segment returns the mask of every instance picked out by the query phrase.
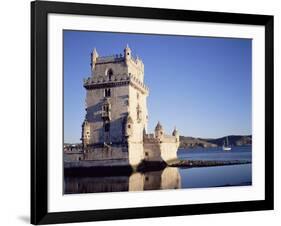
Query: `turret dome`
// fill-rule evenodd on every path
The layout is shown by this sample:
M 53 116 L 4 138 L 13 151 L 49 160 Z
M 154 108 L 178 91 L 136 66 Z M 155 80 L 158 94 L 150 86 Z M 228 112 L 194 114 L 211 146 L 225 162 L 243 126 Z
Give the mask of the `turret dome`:
M 155 130 L 163 130 L 163 128 L 159 121 L 158 120 L 157 126 L 156 124 Z
M 177 127 L 175 127 L 172 133 L 173 136 L 178 136 L 179 134 L 178 130 L 175 128 Z

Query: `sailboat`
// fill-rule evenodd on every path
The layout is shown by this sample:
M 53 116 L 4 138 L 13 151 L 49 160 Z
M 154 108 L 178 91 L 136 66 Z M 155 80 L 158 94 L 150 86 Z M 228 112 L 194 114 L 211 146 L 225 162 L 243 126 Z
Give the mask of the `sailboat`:
M 228 137 L 226 137 L 226 142 L 224 141 L 222 148 L 224 151 L 230 151 L 232 149 L 228 142 Z

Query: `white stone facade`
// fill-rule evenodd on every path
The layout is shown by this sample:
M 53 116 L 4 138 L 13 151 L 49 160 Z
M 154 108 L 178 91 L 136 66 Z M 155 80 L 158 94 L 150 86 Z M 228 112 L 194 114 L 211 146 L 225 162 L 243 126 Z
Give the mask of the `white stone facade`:
M 155 135 L 150 135 L 146 134 L 148 119 L 148 113 L 146 101 L 149 91 L 144 82 L 144 64 L 140 59 L 132 56 L 131 49 L 127 46 L 124 50 L 124 54 L 104 57 L 100 57 L 95 49 L 91 55 L 91 76 L 84 80 L 84 86 L 86 90 L 86 115 L 82 127 L 82 142 L 85 150 L 94 154 L 88 154 L 88 160 L 90 155 L 93 160 L 98 159 L 102 156 L 103 149 L 109 153 L 113 153 L 110 157 L 107 153 L 106 158 L 118 159 L 121 155 L 131 165 L 138 165 L 142 160 L 155 161 L 168 161 L 172 159 L 176 159 L 176 154 L 179 144 L 179 136 L 177 132 L 170 136 L 165 135 L 162 127 L 155 130 Z M 108 149 L 122 150 L 121 154 L 116 151 L 109 152 Z M 123 151 L 125 146 L 127 151 Z

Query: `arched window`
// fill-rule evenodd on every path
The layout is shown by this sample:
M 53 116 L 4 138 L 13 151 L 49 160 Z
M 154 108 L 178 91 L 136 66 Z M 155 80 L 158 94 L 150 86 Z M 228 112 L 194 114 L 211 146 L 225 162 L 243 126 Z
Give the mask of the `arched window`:
M 111 80 L 113 74 L 113 70 L 111 69 L 110 68 L 107 72 L 107 76 L 109 77 L 109 80 Z
M 110 97 L 111 95 L 111 90 L 109 89 L 105 89 L 104 92 L 104 97 Z

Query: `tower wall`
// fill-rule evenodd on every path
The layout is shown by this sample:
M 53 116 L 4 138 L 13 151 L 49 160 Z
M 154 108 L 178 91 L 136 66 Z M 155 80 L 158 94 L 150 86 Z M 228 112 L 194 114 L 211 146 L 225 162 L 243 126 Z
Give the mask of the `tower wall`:
M 100 57 L 95 49 L 92 55 L 91 66 L 92 70 L 91 77 L 84 80 L 84 86 L 86 89 L 86 116 L 83 125 L 82 139 L 84 144 L 88 147 L 94 147 L 94 150 L 87 150 L 83 157 L 84 160 L 111 160 L 124 159 L 124 163 L 129 162 L 130 165 L 136 166 L 144 160 L 151 161 L 169 161 L 177 158 L 177 151 L 179 144 L 179 135 L 175 128 L 172 136 L 165 135 L 162 125 L 158 123 L 155 129 L 155 134 L 146 134 L 147 129 L 148 117 L 147 103 L 148 89 L 144 84 L 144 65 L 140 59 L 132 57 L 130 48 L 127 46 L 124 51 L 124 55 L 117 55 L 105 57 Z
M 147 108 L 146 101 L 147 95 L 142 93 L 137 89 L 131 86 L 129 88 L 129 107 L 128 109 L 129 113 L 133 120 L 134 124 L 134 132 L 130 140 L 136 142 L 142 142 L 143 140 L 143 131 L 144 127 L 146 130 L 147 126 Z
M 91 77 L 84 81 L 84 86 L 87 90 L 86 99 L 86 119 L 90 128 L 89 146 L 116 145 L 127 145 L 130 151 L 129 158 L 132 164 L 138 164 L 143 158 L 143 131 L 147 124 L 147 115 L 146 98 L 148 94 L 147 88 L 143 85 L 143 71 L 144 67 L 141 60 L 132 57 L 130 48 L 127 46 L 124 51 L 124 55 L 118 55 L 102 57 L 98 55 L 96 50 L 93 51 L 91 59 L 91 66 L 92 70 Z M 130 125 L 130 135 L 126 134 L 126 120 L 129 115 L 134 122 Z M 103 115 L 105 102 L 110 106 L 108 118 Z M 110 96 L 106 95 L 104 91 L 110 88 Z M 107 122 L 110 128 L 105 128 Z
M 97 62 L 93 71 L 93 76 L 107 76 L 107 72 L 111 69 L 112 70 L 114 75 L 119 75 L 128 74 L 128 68 L 124 62 L 125 61 L 118 60 L 117 59 L 115 63 L 113 58 L 111 62 L 111 60 L 103 60 L 105 61 L 100 60 L 101 63 L 100 64 L 98 59 L 98 64 Z
M 143 136 L 143 132 L 145 128 L 146 130 L 147 124 L 147 109 L 146 102 L 147 94 L 143 93 L 139 90 L 136 88 L 130 85 L 129 90 L 129 106 L 128 110 L 131 117 L 134 123 L 133 124 L 133 132 L 132 136 L 130 136 L 128 140 L 129 152 L 129 160 L 131 165 L 136 165 L 140 163 L 145 157 L 144 158 Z
M 112 143 L 120 143 L 120 144 L 124 142 L 124 120 L 127 114 L 128 110 L 128 104 L 129 89 L 128 85 L 124 86 L 116 87 L 111 87 L 110 90 L 111 96 L 107 98 L 104 97 L 104 88 L 88 90 L 86 99 L 87 111 L 86 118 L 90 125 L 90 144 L 102 144 L 106 141 L 104 123 L 105 125 L 105 121 L 102 117 L 102 107 L 106 98 L 111 105 L 109 125 L 109 141 Z
M 128 63 L 128 73 L 133 75 L 137 78 L 142 82 L 144 82 L 144 67 L 142 61 L 141 61 L 137 59 L 138 60 L 131 59 Z

